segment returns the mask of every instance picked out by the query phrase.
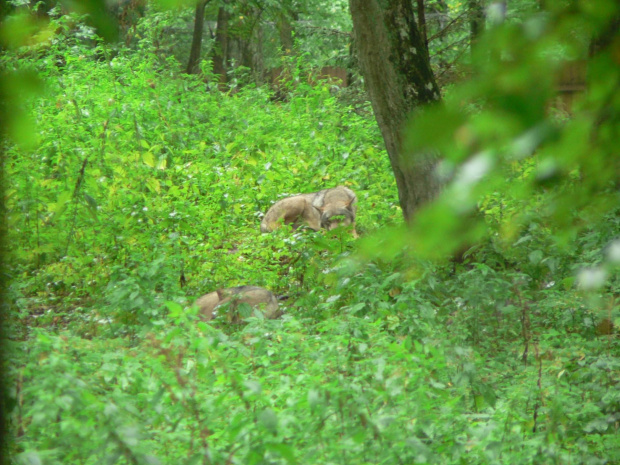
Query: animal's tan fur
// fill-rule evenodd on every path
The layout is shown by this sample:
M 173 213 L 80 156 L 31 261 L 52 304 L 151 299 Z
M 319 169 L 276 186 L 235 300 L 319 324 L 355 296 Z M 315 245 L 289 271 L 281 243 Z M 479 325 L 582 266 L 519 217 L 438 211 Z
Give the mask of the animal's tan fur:
M 281 223 L 292 224 L 295 229 L 303 223 L 314 230 L 325 229 L 330 230 L 342 225 L 347 226 L 352 224 L 354 237 L 358 237 L 355 228 L 355 220 L 357 208 L 357 197 L 352 190 L 344 186 L 337 187 L 320 191 L 315 193 L 302 194 L 282 199 L 274 204 L 267 212 L 262 220 L 260 230 L 264 233 L 274 231 Z
M 224 289 L 221 289 L 204 295 L 197 300 L 195 305 L 199 307 L 202 320 L 209 321 L 216 317 L 218 308 L 227 303 L 229 303 L 227 315 L 230 322 L 239 323 L 243 320 L 239 315 L 237 309 L 240 303 L 246 303 L 255 309 L 259 309 L 265 318 L 272 319 L 279 317 L 282 313 L 279 309 L 278 301 L 273 293 L 261 287 L 255 286 L 241 286 Z

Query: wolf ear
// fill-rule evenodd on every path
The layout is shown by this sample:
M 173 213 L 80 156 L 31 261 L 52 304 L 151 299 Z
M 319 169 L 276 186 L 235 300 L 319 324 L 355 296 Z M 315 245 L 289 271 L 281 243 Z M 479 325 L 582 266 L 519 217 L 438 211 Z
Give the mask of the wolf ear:
M 216 292 L 220 300 L 224 299 L 226 297 L 224 289 L 220 289 L 222 288 L 218 289 L 217 288 Z
M 353 203 L 356 199 L 355 197 L 353 198 L 351 198 L 349 202 L 346 204 L 346 208 L 350 210 Z

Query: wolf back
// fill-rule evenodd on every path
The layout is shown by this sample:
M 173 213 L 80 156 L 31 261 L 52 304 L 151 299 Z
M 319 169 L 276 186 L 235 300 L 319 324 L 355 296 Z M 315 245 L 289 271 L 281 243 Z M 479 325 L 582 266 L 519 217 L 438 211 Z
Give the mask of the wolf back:
M 278 302 L 274 294 L 270 291 L 261 287 L 255 286 L 239 286 L 230 288 L 218 290 L 204 295 L 197 300 L 194 304 L 200 308 L 200 315 L 202 319 L 209 321 L 215 318 L 219 307 L 229 302 L 232 309 L 230 321 L 234 323 L 240 323 L 241 319 L 237 312 L 237 306 L 241 303 L 246 303 L 255 309 L 261 309 L 265 318 L 270 319 L 278 318 L 282 313 L 279 309 Z

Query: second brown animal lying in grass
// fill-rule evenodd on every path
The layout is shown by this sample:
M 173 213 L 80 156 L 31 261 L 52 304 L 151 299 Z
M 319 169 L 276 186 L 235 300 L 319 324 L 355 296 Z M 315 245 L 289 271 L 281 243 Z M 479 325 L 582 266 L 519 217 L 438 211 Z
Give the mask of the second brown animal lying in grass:
M 282 313 L 279 309 L 278 301 L 273 293 L 261 287 L 255 286 L 241 286 L 224 289 L 220 289 L 216 291 L 206 294 L 198 299 L 195 304 L 200 308 L 200 314 L 202 319 L 209 321 L 215 318 L 220 310 L 225 313 L 227 321 L 234 323 L 238 323 L 242 322 L 244 316 L 239 314 L 241 304 L 246 304 L 254 310 L 259 309 L 265 318 L 270 319 L 278 318 Z

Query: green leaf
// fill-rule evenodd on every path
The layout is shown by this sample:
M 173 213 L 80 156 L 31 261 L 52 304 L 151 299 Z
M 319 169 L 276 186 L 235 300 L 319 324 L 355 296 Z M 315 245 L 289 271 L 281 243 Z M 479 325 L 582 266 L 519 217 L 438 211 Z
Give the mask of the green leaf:
M 544 255 L 543 251 L 539 250 L 536 250 L 529 253 L 528 256 L 530 263 L 531 263 L 535 265 L 540 264 L 542 260 Z
M 150 152 L 144 152 L 142 155 L 142 159 L 145 164 L 150 167 L 155 168 L 155 159 L 153 153 L 149 151 Z
M 277 433 L 278 423 L 278 419 L 274 411 L 269 408 L 267 408 L 258 414 L 258 419 L 261 425 L 271 433 L 275 435 Z
M 146 184 L 150 191 L 159 194 L 161 191 L 161 185 L 158 179 L 154 178 L 148 178 L 146 182 Z
M 62 215 L 66 208 L 67 204 L 72 198 L 72 191 L 64 191 L 59 194 L 56 202 L 48 205 L 48 210 L 58 216 Z
M 184 315 L 184 307 L 179 304 L 175 302 L 170 301 L 166 301 L 164 304 L 168 309 L 170 318 L 175 319 L 176 319 Z
M 316 407 L 322 403 L 319 390 L 314 389 L 310 389 L 308 392 L 308 403 L 311 409 Z
M 256 381 L 252 380 L 245 380 L 244 384 L 252 394 L 256 395 L 260 395 L 262 391 L 262 387 L 260 383 Z
M 361 302 L 351 306 L 343 307 L 343 310 L 345 310 L 349 313 L 353 315 L 367 307 L 365 302 Z
M 254 312 L 254 310 L 252 306 L 246 302 L 240 302 L 236 307 L 236 309 L 238 313 L 241 318 L 247 318 L 252 316 Z
M 83 194 L 83 195 L 89 208 L 89 211 L 95 220 L 97 220 L 98 219 L 97 214 L 98 205 L 95 199 L 86 193 Z
M 298 462 L 295 456 L 295 449 L 287 444 L 277 443 L 266 443 L 265 446 L 267 450 L 273 451 L 277 453 L 286 460 L 288 464 L 294 465 L 298 463 Z

